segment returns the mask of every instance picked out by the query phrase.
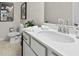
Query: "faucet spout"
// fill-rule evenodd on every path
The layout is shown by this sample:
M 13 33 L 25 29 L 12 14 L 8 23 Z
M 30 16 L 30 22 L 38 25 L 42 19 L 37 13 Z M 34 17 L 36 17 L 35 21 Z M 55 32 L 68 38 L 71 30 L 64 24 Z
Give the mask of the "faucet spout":
M 67 25 L 64 25 L 63 32 L 69 34 L 69 29 Z
M 58 28 L 58 32 L 66 33 L 69 34 L 69 30 L 67 25 L 59 25 Z

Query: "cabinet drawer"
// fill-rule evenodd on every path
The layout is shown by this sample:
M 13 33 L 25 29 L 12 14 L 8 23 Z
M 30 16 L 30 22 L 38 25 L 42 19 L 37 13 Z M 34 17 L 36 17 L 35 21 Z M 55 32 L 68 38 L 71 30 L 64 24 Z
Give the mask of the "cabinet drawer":
M 28 34 L 23 32 L 23 36 L 25 39 L 29 39 L 29 35 Z
M 46 54 L 46 48 L 41 44 L 35 40 L 36 39 L 31 38 L 31 48 L 36 52 L 38 56 L 45 56 Z
M 23 38 L 29 45 L 30 37 L 28 34 L 24 33 L 23 34 Z

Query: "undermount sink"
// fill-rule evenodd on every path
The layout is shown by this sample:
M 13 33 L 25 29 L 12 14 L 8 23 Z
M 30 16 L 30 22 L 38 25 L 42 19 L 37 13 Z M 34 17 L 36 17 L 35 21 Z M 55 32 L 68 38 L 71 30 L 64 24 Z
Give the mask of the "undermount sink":
M 51 31 L 42 31 L 40 32 L 39 32 L 38 36 L 39 34 L 42 38 L 51 40 L 57 42 L 68 43 L 72 43 L 76 41 L 72 38 L 64 34 L 65 35 L 61 34 Z

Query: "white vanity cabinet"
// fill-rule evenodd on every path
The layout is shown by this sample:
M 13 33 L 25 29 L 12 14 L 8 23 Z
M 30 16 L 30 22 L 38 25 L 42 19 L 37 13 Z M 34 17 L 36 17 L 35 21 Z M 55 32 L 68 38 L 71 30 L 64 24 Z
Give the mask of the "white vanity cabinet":
M 38 41 L 34 38 L 26 33 L 23 33 L 23 56 L 59 56 L 57 54 L 42 44 L 40 44 L 42 43 Z
M 36 52 L 38 56 L 45 56 L 47 52 L 46 51 L 46 47 L 39 42 L 37 41 L 33 38 L 31 38 L 31 48 Z

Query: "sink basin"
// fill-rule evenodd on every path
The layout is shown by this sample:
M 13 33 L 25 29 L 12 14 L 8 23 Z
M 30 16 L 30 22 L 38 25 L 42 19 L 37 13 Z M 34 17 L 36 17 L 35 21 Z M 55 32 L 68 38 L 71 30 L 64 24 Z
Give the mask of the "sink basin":
M 68 43 L 72 43 L 76 41 L 72 38 L 64 34 L 65 35 L 61 34 L 51 31 L 42 31 L 40 32 L 39 32 L 38 36 L 39 34 L 42 38 L 51 40 L 57 42 Z

